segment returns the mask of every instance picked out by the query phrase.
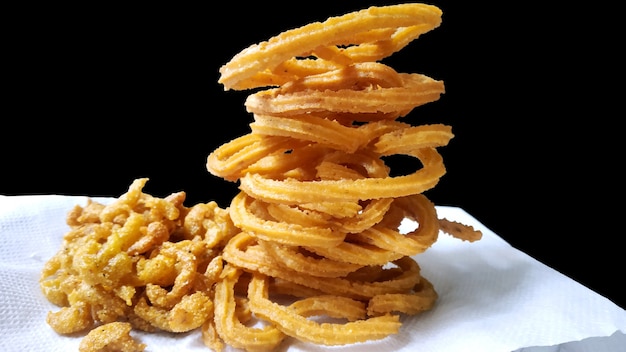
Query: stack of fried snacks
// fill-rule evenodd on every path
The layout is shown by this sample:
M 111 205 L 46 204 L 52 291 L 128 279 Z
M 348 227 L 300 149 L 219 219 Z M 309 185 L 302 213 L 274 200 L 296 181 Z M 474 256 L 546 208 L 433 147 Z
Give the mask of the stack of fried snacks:
M 453 135 L 449 126 L 439 124 L 415 126 L 399 121 L 416 107 L 437 100 L 444 91 L 443 83 L 421 74 L 399 73 L 380 61 L 441 24 L 440 8 L 423 4 L 402 4 L 388 7 L 373 7 L 283 32 L 267 41 L 247 47 L 220 69 L 222 83 L 226 90 L 258 89 L 245 100 L 245 107 L 254 117 L 250 132 L 221 146 L 208 156 L 207 167 L 211 173 L 227 180 L 240 182 L 240 192 L 232 201 L 229 209 L 232 222 L 242 231 L 229 241 L 222 256 L 233 272 L 230 295 L 243 272 L 250 275 L 247 297 L 251 312 L 285 334 L 300 340 L 322 345 L 340 345 L 384 338 L 400 330 L 400 314 L 414 315 L 432 308 L 438 296 L 429 281 L 420 275 L 420 269 L 413 257 L 429 248 L 436 240 L 440 230 L 465 240 L 475 241 L 482 235 L 468 226 L 438 219 L 435 207 L 422 193 L 436 185 L 445 172 L 442 158 L 436 148 L 447 145 Z M 423 167 L 412 173 L 392 177 L 383 158 L 397 154 L 416 157 Z M 229 343 L 234 344 L 240 333 L 224 336 L 232 329 L 231 322 L 216 320 L 217 332 Z M 399 232 L 403 219 L 411 219 L 419 225 L 406 233 Z M 277 297 L 293 296 L 292 304 L 280 304 Z
M 266 41 L 246 48 L 220 69 L 224 89 L 258 89 L 245 100 L 246 109 L 254 115 L 250 133 L 223 144 L 206 158 L 209 173 L 240 184 L 240 191 L 225 210 L 213 202 L 184 207 L 184 191 L 161 199 L 142 193 L 147 179 L 136 179 L 125 194 L 108 206 L 94 202 L 73 209 L 66 220 L 72 229 L 65 235 L 62 249 L 45 264 L 40 285 L 46 297 L 62 309 L 49 313 L 47 321 L 57 333 L 68 334 L 91 330 L 81 344 L 81 352 L 113 350 L 142 351 L 146 346 L 130 337 L 130 330 L 180 332 L 200 329 L 205 346 L 220 352 L 226 345 L 250 351 L 274 350 L 288 337 L 320 345 L 342 345 L 382 339 L 401 331 L 401 314 L 414 315 L 432 308 L 438 298 L 432 284 L 422 276 L 415 256 L 431 247 L 441 231 L 470 242 L 480 239 L 481 233 L 468 226 L 438 218 L 435 205 L 422 193 L 435 186 L 446 171 L 437 148 L 446 145 L 453 136 L 450 126 L 438 124 L 414 126 L 399 120 L 418 106 L 437 100 L 444 91 L 443 83 L 420 74 L 399 73 L 380 61 L 442 22 L 439 8 L 422 4 L 403 4 L 384 7 L 373 7 L 284 32 Z M 384 158 L 398 153 L 419 159 L 422 168 L 406 175 L 392 176 Z M 401 232 L 405 219 L 416 226 Z

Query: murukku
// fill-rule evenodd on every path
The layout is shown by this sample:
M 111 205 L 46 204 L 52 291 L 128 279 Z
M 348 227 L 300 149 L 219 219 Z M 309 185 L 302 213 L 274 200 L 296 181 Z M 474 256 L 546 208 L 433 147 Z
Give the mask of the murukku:
M 254 122 L 249 125 L 254 134 L 262 135 L 281 136 L 296 138 L 300 140 L 305 140 L 324 145 L 350 153 L 354 152 L 365 144 L 370 141 L 369 136 L 363 133 L 359 129 L 348 126 L 344 126 L 337 122 L 309 114 L 293 118 L 283 118 L 276 116 L 269 116 L 256 114 Z
M 300 272 L 306 272 L 312 276 L 321 277 L 342 277 L 361 268 L 362 265 L 350 263 L 342 260 L 333 260 L 328 258 L 315 256 L 298 246 L 288 246 L 272 242 L 265 241 L 261 241 L 259 245 L 263 246 L 264 251 L 272 257 L 278 265 Z
M 310 275 L 306 271 L 302 272 L 276 265 L 274 258 L 249 234 L 242 232 L 234 237 L 224 249 L 224 258 L 230 263 L 240 268 L 285 280 L 329 294 L 340 295 L 358 299 L 367 299 L 379 294 L 405 292 L 420 282 L 420 267 L 411 257 L 401 257 L 394 261 L 396 269 L 383 268 L 388 262 L 383 265 L 371 265 L 378 268 L 377 274 L 383 274 L 394 273 L 382 279 L 379 277 L 375 280 L 354 280 L 350 278 L 351 273 L 344 277 L 329 278 Z
M 407 114 L 416 107 L 438 100 L 445 89 L 442 82 L 420 74 L 401 74 L 402 86 L 385 88 L 375 86 L 361 90 L 341 89 L 336 91 L 308 89 L 289 93 L 282 93 L 279 88 L 262 91 L 251 95 L 246 99 L 245 106 L 249 112 L 257 114 L 283 116 L 298 115 L 309 112 L 318 112 L 322 111 L 342 113 L 388 113 L 400 111 L 402 116 Z
M 374 316 L 379 314 L 402 313 L 410 315 L 415 315 L 433 308 L 438 296 L 431 282 L 423 278 L 419 284 L 414 287 L 413 292 L 407 293 L 399 293 L 383 294 L 375 296 L 369 300 L 367 308 L 367 315 Z
M 223 278 L 217 284 L 215 290 L 215 300 L 223 306 L 215 312 L 215 329 L 218 334 L 227 344 L 236 348 L 242 348 L 248 351 L 267 351 L 276 348 L 286 336 L 281 331 L 274 326 L 268 325 L 258 328 L 245 326 L 239 319 L 236 313 L 237 302 L 235 298 L 235 286 L 239 277 L 242 273 L 241 270 L 227 265 L 224 271 Z
M 317 180 L 304 182 L 294 179 L 279 180 L 266 178 L 258 174 L 247 174 L 240 178 L 240 188 L 252 197 L 266 201 L 288 204 L 342 201 L 351 200 L 349 201 L 402 197 L 421 193 L 434 187 L 445 173 L 442 156 L 433 148 L 425 148 L 414 151 L 412 154 L 420 160 L 424 167 L 409 175 L 377 178 L 367 178 L 355 180 Z
M 246 80 L 260 72 L 271 71 L 282 63 L 295 57 L 306 57 L 320 47 L 356 46 L 366 43 L 373 47 L 368 49 L 377 54 L 375 56 L 369 55 L 362 61 L 378 61 L 399 50 L 410 42 L 409 38 L 414 39 L 421 34 L 440 26 L 442 11 L 433 5 L 419 4 L 404 4 L 381 7 L 373 7 L 339 16 L 330 18 L 323 22 L 314 22 L 295 29 L 285 31 L 265 42 L 254 44 L 238 53 L 226 64 L 220 68 L 220 77 L 218 81 L 227 89 L 237 89 L 237 85 L 243 85 L 250 89 L 254 87 L 245 84 Z M 394 36 L 397 31 L 382 32 L 379 30 L 404 28 L 413 27 L 414 31 L 413 36 L 407 36 L 405 31 L 400 31 L 399 36 L 403 40 L 398 40 Z M 354 61 L 350 56 L 351 50 L 344 50 L 344 56 Z
M 334 231 L 329 227 L 313 226 L 303 226 L 293 223 L 274 221 L 272 219 L 262 218 L 259 213 L 264 213 L 266 210 L 267 203 L 260 202 L 249 196 L 244 192 L 240 192 L 233 200 L 231 204 L 231 217 L 235 225 L 244 230 L 254 234 L 258 238 L 291 245 L 301 245 L 309 243 L 313 243 L 319 246 L 333 246 L 342 242 L 344 238 L 345 234 L 340 232 Z M 253 214 L 251 210 L 257 210 Z
M 298 308 L 291 308 L 287 306 L 282 306 L 268 299 L 268 279 L 256 273 L 251 280 L 249 292 L 251 310 L 257 315 L 273 323 L 283 332 L 300 340 L 317 344 L 328 345 L 342 345 L 380 339 L 398 333 L 401 325 L 398 315 L 384 315 L 362 319 L 353 320 L 346 323 L 320 323 L 309 319 L 304 315 L 298 314 Z

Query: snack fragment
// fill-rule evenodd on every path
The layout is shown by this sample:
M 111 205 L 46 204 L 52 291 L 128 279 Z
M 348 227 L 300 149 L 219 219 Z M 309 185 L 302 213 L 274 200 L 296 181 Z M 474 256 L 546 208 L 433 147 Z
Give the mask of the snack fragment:
M 124 322 L 112 322 L 98 327 L 90 331 L 81 341 L 79 345 L 79 352 L 141 352 L 145 350 L 146 345 L 138 342 L 130 335 L 131 329 L 131 324 Z
M 467 241 L 479 240 L 482 233 L 466 225 L 438 218 L 435 205 L 422 193 L 435 186 L 446 171 L 439 149 L 454 137 L 450 126 L 435 124 L 413 126 L 400 120 L 415 108 L 438 99 L 446 91 L 442 82 L 422 74 L 397 72 L 380 61 L 441 24 L 441 10 L 433 5 L 411 3 L 381 7 L 372 7 L 294 29 L 244 49 L 219 69 L 225 90 L 261 88 L 247 98 L 244 106 L 254 117 L 249 133 L 225 143 L 208 155 L 206 167 L 211 174 L 240 185 L 240 191 L 225 210 L 213 202 L 186 207 L 184 191 L 161 199 L 142 192 L 147 179 L 135 179 L 127 192 L 109 206 L 91 201 L 70 211 L 66 220 L 71 229 L 65 236 L 61 250 L 45 264 L 40 283 L 45 296 L 61 309 L 48 315 L 48 324 L 60 334 L 89 332 L 82 343 L 96 351 L 96 337 L 110 328 L 133 348 L 144 348 L 129 341 L 129 329 L 178 333 L 199 329 L 204 345 L 217 352 L 228 346 L 249 351 L 275 351 L 288 337 L 315 344 L 333 346 L 379 340 L 400 332 L 402 315 L 415 315 L 433 308 L 438 297 L 435 287 L 423 276 L 415 256 L 429 249 L 442 232 Z M 383 158 L 400 153 L 418 159 L 422 167 L 407 175 L 393 176 Z M 418 226 L 402 233 L 400 224 L 407 218 Z

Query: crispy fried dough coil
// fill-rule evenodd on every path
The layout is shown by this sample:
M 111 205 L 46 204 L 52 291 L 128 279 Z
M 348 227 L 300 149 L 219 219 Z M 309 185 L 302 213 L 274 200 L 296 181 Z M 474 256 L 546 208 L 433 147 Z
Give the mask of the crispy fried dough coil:
M 378 61 L 401 49 L 418 36 L 440 26 L 442 11 L 435 6 L 422 4 L 402 4 L 383 7 L 374 7 L 330 18 L 323 22 L 314 22 L 295 29 L 285 31 L 265 42 L 254 44 L 238 53 L 226 64 L 221 67 L 219 82 L 227 89 L 242 89 L 258 87 L 246 81 L 259 73 L 272 72 L 282 63 L 297 57 L 305 57 L 316 50 L 328 47 L 332 50 L 338 46 L 348 46 L 340 55 L 333 55 L 329 61 L 336 62 L 335 57 L 339 56 L 343 58 L 342 62 L 371 61 Z M 349 47 L 364 43 L 366 48 L 354 49 Z M 359 54 L 359 51 L 368 51 L 367 55 Z

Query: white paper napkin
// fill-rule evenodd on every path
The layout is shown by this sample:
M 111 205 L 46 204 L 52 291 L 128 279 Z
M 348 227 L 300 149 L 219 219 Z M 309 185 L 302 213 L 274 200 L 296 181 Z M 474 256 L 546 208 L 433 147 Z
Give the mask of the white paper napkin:
M 450 207 L 437 207 L 439 216 L 469 224 L 484 232 L 479 242 L 467 243 L 442 234 L 430 249 L 416 257 L 424 276 L 432 282 L 440 297 L 434 309 L 421 315 L 404 318 L 400 333 L 377 342 L 339 347 L 324 347 L 288 340 L 281 346 L 280 351 L 415 351 L 431 352 L 479 351 L 483 352 L 524 351 L 624 351 L 626 344 L 626 311 L 609 300 L 514 248 L 460 208 Z M 46 312 L 59 309 L 47 301 L 39 289 L 38 281 L 43 264 L 57 251 L 68 228 L 65 222 L 66 213 L 76 204 L 85 205 L 88 198 L 80 196 L 41 195 L 35 196 L 0 196 L 0 331 L 0 339 L 4 351 L 77 351 L 81 336 L 67 337 L 56 334 L 45 322 Z M 199 331 L 179 335 L 132 333 L 148 346 L 147 351 L 169 351 L 174 348 L 187 351 L 209 351 L 201 342 Z M 107 203 L 111 198 L 93 198 Z

